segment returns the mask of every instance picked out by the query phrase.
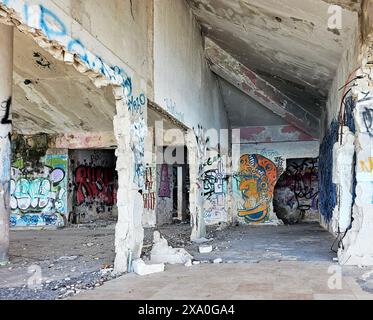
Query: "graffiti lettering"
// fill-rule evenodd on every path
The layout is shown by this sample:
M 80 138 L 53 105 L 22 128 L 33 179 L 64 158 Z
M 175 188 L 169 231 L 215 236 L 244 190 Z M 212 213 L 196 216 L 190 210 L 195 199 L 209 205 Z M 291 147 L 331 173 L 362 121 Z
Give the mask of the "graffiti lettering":
M 369 135 L 373 137 L 373 109 L 367 107 L 363 113 L 364 124 L 365 124 L 367 132 L 369 133 Z
M 369 157 L 367 161 L 362 160 L 361 162 L 360 160 L 360 166 L 362 171 L 365 172 L 369 173 L 373 172 L 373 157 Z
M 3 115 L 2 119 L 1 120 L 1 124 L 5 125 L 10 124 L 12 124 L 12 120 L 10 118 L 10 110 L 12 102 L 12 98 L 10 97 L 9 99 L 1 103 L 1 111 Z
M 109 206 L 113 206 L 116 202 L 116 198 L 115 175 L 115 168 L 110 168 L 87 166 L 80 166 L 76 169 L 75 174 L 76 196 L 76 201 L 78 205 L 86 204 L 90 204 L 94 202 L 98 202 L 105 205 Z
M 319 196 L 318 187 L 318 160 L 314 159 L 308 159 L 299 161 L 293 160 L 288 166 L 285 172 L 278 181 L 276 193 L 276 202 L 280 205 L 288 206 L 293 209 L 298 209 L 302 211 L 306 211 L 311 210 L 318 211 L 318 194 Z M 288 190 L 291 192 L 288 194 L 282 190 Z

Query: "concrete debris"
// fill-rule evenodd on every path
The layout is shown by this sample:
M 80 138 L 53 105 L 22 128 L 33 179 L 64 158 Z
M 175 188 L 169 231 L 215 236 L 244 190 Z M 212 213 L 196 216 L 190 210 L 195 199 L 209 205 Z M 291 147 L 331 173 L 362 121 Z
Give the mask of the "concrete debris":
M 213 251 L 213 247 L 212 246 L 208 246 L 204 245 L 206 246 L 200 246 L 199 248 L 199 252 L 202 253 L 211 253 Z
M 218 258 L 214 260 L 213 263 L 216 264 L 220 264 L 224 261 L 220 258 Z
M 142 259 L 138 259 L 134 261 L 133 262 L 133 269 L 135 273 L 141 276 L 147 275 L 155 273 L 164 272 L 165 268 L 165 264 L 164 263 L 154 264 L 146 264 Z
M 74 261 L 79 257 L 77 256 L 63 256 L 61 257 L 54 262 L 57 262 L 73 261 Z M 50 265 L 53 266 L 55 265 Z
M 157 263 L 178 264 L 183 264 L 185 265 L 192 261 L 193 257 L 186 250 L 182 248 L 173 248 L 168 245 L 168 241 L 164 238 L 161 235 L 158 231 L 155 231 L 153 235 L 153 247 L 150 254 L 152 264 L 153 263 Z
M 215 239 L 211 238 L 210 239 L 204 238 L 199 238 L 201 239 L 196 239 L 192 242 L 199 244 L 210 242 L 211 242 Z

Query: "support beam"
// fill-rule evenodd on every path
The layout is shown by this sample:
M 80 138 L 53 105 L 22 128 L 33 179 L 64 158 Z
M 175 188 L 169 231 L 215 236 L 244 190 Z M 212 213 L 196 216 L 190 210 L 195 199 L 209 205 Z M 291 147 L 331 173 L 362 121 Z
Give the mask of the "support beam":
M 9 237 L 10 196 L 9 193 L 10 189 L 11 145 L 10 137 L 12 128 L 11 112 L 13 73 L 13 27 L 5 25 L 0 23 L 0 104 L 1 102 L 0 115 L 1 120 L 0 127 L 0 264 L 8 263 Z
M 320 120 L 297 104 L 259 76 L 235 59 L 211 40 L 206 37 L 205 48 L 205 54 L 207 59 L 210 63 L 211 70 L 246 94 L 251 97 L 276 114 L 282 117 L 288 122 L 299 129 L 315 138 L 319 138 Z

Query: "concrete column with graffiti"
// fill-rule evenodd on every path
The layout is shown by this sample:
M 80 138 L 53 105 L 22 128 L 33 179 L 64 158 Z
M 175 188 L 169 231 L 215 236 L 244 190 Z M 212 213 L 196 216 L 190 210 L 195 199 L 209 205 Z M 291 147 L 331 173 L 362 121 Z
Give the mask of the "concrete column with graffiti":
M 139 192 L 144 190 L 144 186 L 145 166 L 144 165 L 145 139 L 147 131 L 146 120 L 146 105 L 142 105 L 141 109 L 136 110 L 132 110 L 128 103 L 122 86 L 114 89 L 114 94 L 116 99 L 117 113 L 114 119 L 114 130 L 117 141 L 118 147 L 116 151 L 117 161 L 118 183 L 117 203 L 118 209 L 118 221 L 116 226 L 115 241 L 116 258 L 115 259 L 115 273 L 122 273 L 128 271 L 131 259 L 136 259 L 140 258 L 142 250 L 144 235 L 144 230 L 142 224 L 142 219 L 144 208 L 143 195 Z
M 356 130 L 355 148 L 356 154 L 356 198 L 352 213 L 352 224 L 346 235 L 342 240 L 343 244 L 339 251 L 339 261 L 343 265 L 373 266 L 373 248 L 372 244 L 373 222 L 373 122 L 373 69 L 368 62 L 372 61 L 373 53 L 372 45 L 367 51 L 362 68 L 357 75 L 361 75 L 363 79 L 358 80 L 353 92 L 357 102 L 354 114 Z
M 191 237 L 192 241 L 202 238 L 206 236 L 206 227 L 203 212 L 204 199 L 203 180 L 203 164 L 206 158 L 207 145 L 203 127 L 198 126 L 198 128 L 193 131 L 192 130 L 188 131 L 187 137 L 186 141 L 187 141 L 190 171 L 190 208 L 192 232 Z
M 10 138 L 12 127 L 11 112 L 12 100 L 13 56 L 13 27 L 1 24 L 0 25 L 0 99 L 1 107 L 0 111 L 1 115 L 0 134 L 0 172 L 1 176 L 0 191 L 0 264 L 6 263 L 8 259 L 9 237 L 10 196 L 9 194 L 10 184 L 11 156 L 11 142 Z

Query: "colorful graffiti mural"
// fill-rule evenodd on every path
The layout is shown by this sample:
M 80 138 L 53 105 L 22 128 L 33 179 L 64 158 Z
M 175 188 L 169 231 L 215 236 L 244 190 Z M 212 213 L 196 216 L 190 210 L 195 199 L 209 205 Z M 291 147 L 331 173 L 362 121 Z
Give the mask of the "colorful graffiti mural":
M 23 161 L 18 161 L 13 163 L 12 172 L 12 177 L 10 185 L 10 202 L 11 210 L 10 223 L 11 227 L 37 227 L 54 225 L 52 226 L 63 227 L 67 218 L 67 178 L 66 174 L 68 159 L 67 155 L 47 155 L 41 161 L 44 165 L 43 169 L 39 171 L 33 170 L 32 175 L 28 169 L 23 166 Z
M 271 210 L 275 186 L 278 176 L 278 170 L 275 164 L 270 160 L 258 154 L 250 155 L 241 155 L 239 170 L 234 176 L 235 183 L 234 184 L 235 192 L 239 193 L 241 196 L 240 208 L 238 210 L 238 216 L 243 219 L 248 223 L 258 223 L 267 221 Z

